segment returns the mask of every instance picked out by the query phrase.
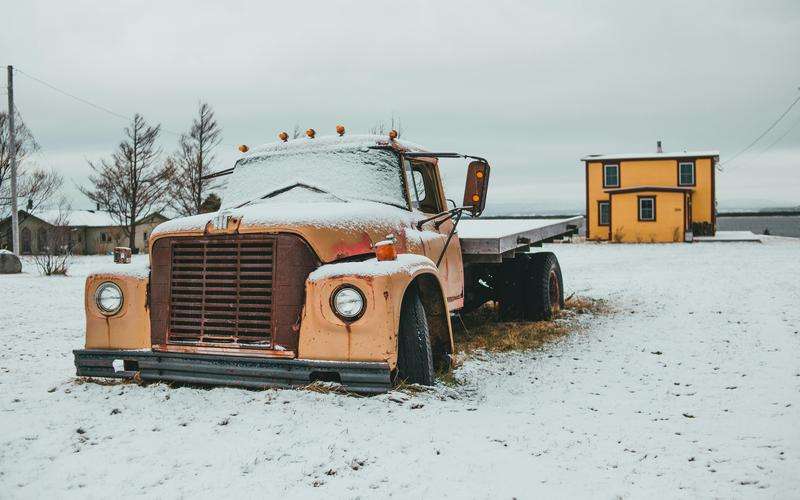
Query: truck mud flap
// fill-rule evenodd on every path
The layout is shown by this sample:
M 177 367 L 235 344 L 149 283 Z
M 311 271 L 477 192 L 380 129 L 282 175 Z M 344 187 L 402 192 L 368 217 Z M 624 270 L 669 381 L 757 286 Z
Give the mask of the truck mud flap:
M 340 382 L 348 391 L 366 394 L 386 393 L 391 387 L 390 371 L 387 363 L 377 362 L 353 362 L 323 361 L 219 355 L 176 353 L 148 351 L 74 350 L 77 375 L 91 377 L 135 378 L 138 373 L 140 380 L 174 382 L 213 386 L 218 385 L 256 389 L 273 388 L 293 388 L 305 386 L 317 380 Z

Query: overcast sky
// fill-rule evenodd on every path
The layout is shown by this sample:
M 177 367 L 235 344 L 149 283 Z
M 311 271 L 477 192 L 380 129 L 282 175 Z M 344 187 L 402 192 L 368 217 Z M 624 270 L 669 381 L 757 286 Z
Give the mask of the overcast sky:
M 237 156 L 234 145 L 272 142 L 279 131 L 298 125 L 328 135 L 341 122 L 352 132 L 365 132 L 376 121 L 394 115 L 402 119 L 405 138 L 437 150 L 455 150 L 487 157 L 493 163 L 491 202 L 525 202 L 554 209 L 583 208 L 583 156 L 590 153 L 653 152 L 659 138 L 667 151 L 719 149 L 723 162 L 758 136 L 797 97 L 800 84 L 800 1 L 704 2 L 483 2 L 469 7 L 466 2 L 317 2 L 177 2 L 51 2 L 22 0 L 4 3 L 0 39 L 0 65 L 11 64 L 62 89 L 127 116 L 136 112 L 172 131 L 187 130 L 200 98 L 211 103 L 224 130 L 224 145 L 218 150 L 219 168 L 230 166 Z M 86 161 L 108 156 L 118 142 L 126 122 L 61 95 L 18 73 L 14 87 L 18 108 L 43 147 L 34 160 L 64 173 L 75 206 L 90 206 L 74 189 L 89 175 Z M 717 196 L 722 207 L 800 205 L 800 103 L 772 133 L 718 176 Z M 451 159 L 446 165 L 450 192 L 460 191 L 464 165 Z M 176 137 L 165 132 L 161 140 L 166 151 L 174 149 Z M 762 152 L 785 132 L 786 138 Z

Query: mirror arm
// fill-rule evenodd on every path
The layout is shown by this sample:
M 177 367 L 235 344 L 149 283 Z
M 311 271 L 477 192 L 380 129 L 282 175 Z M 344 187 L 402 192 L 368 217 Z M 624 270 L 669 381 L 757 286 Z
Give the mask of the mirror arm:
M 452 209 L 441 212 L 433 216 L 424 219 L 417 222 L 416 225 L 417 230 L 421 230 L 423 225 L 427 223 L 438 219 L 445 216 L 445 218 L 440 221 L 437 221 L 436 226 L 437 230 L 442 223 L 456 215 L 456 213 L 460 213 L 471 208 L 472 207 L 456 207 Z
M 462 215 L 465 208 L 461 207 L 463 208 L 457 209 L 457 214 L 455 214 L 455 218 L 453 226 L 450 231 L 440 254 L 436 262 L 437 269 L 438 268 L 445 254 L 457 227 Z

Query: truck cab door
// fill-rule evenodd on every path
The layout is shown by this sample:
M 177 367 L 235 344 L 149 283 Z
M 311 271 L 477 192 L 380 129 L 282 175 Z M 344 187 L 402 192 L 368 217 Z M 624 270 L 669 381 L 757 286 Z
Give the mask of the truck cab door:
M 430 161 L 414 161 L 404 160 L 404 167 L 406 172 L 412 207 L 423 218 L 443 212 L 447 209 L 443 188 L 436 160 Z M 450 310 L 463 308 L 463 264 L 460 243 L 455 235 L 450 242 L 439 266 L 441 276 L 446 288 L 445 293 Z M 436 262 L 444 247 L 448 236 L 453 227 L 453 220 L 447 220 L 437 227 L 435 221 L 425 223 L 421 230 L 425 233 L 422 238 L 422 243 L 427 257 Z

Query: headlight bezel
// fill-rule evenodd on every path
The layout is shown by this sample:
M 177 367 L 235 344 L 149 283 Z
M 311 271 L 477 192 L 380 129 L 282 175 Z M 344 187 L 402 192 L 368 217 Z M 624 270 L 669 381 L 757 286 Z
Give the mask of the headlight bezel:
M 124 293 L 120 285 L 112 281 L 104 281 L 98 284 L 93 295 L 95 308 L 96 307 L 99 312 L 106 316 L 112 316 L 118 314 L 123 308 L 125 301 Z M 119 294 L 119 302 L 116 308 L 108 309 L 101 304 L 101 293 L 108 288 L 116 288 Z
M 331 293 L 329 301 L 332 312 L 341 320 L 346 323 L 353 323 L 362 317 L 366 311 L 367 307 L 367 300 L 365 295 L 357 286 L 350 284 L 343 284 L 339 286 Z M 346 315 L 339 311 L 336 305 L 336 299 L 339 293 L 344 292 L 345 291 L 354 291 L 360 298 L 362 306 L 359 312 L 354 315 Z

